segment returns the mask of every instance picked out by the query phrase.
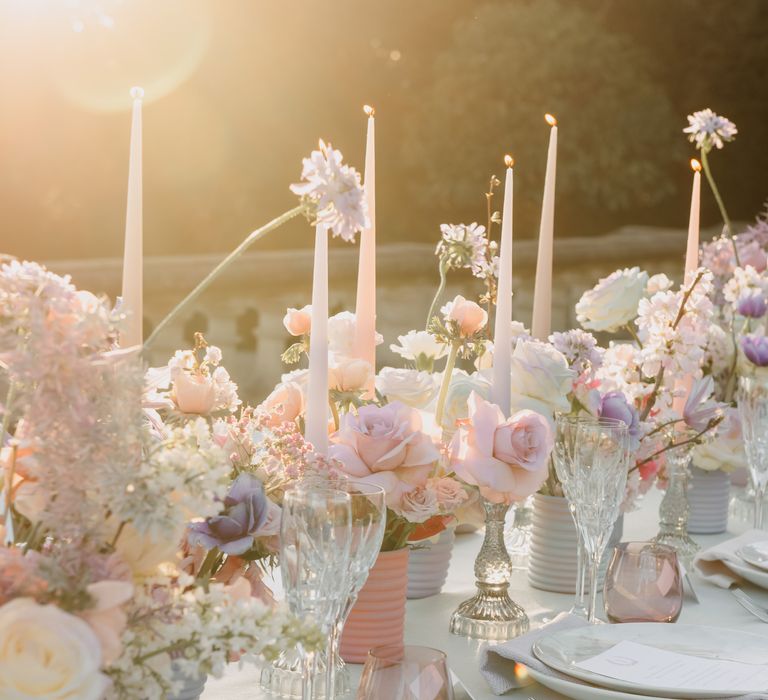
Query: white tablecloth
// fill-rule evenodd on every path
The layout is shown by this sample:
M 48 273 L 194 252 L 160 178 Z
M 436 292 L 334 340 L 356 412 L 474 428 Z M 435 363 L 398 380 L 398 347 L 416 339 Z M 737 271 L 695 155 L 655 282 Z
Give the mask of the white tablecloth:
M 489 700 L 498 697 L 492 694 L 478 670 L 478 650 L 482 643 L 453 635 L 448 632 L 448 620 L 459 603 L 474 593 L 473 563 L 482 541 L 482 533 L 458 536 L 446 585 L 440 595 L 408 602 L 406 621 L 406 643 L 437 647 L 447 653 L 450 666 L 474 700 Z M 706 582 L 692 573 L 693 580 L 700 603 L 686 596 L 679 622 L 711 625 L 741 630 L 764 635 L 768 633 L 768 627 L 741 608 L 730 593 Z M 510 585 L 510 596 L 525 609 L 534 628 L 572 606 L 573 596 L 540 591 L 529 586 L 525 572 L 515 572 Z M 258 690 L 259 671 L 250 666 L 239 670 L 233 665 L 222 679 L 209 679 L 202 700 L 259 700 L 269 698 Z M 647 495 L 639 510 L 625 515 L 623 541 L 645 541 L 654 536 L 658 528 L 658 506 L 661 495 L 655 491 Z M 563 696 L 535 684 L 502 697 L 520 700 L 562 700 Z M 704 549 L 749 528 L 747 523 L 735 522 L 730 524 L 728 534 L 694 537 Z M 744 589 L 768 606 L 768 592 L 745 584 Z M 352 667 L 355 678 L 359 677 L 360 667 Z

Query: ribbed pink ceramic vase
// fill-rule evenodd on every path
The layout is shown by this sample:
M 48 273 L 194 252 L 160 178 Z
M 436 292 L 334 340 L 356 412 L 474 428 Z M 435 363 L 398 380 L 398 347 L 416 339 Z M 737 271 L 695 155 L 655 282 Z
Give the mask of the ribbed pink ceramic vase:
M 409 548 L 380 553 L 370 573 L 346 622 L 341 639 L 340 654 L 344 661 L 350 663 L 365 663 L 368 651 L 373 647 L 385 645 L 402 645 L 404 641 L 405 610 L 408 581 L 408 570 Z

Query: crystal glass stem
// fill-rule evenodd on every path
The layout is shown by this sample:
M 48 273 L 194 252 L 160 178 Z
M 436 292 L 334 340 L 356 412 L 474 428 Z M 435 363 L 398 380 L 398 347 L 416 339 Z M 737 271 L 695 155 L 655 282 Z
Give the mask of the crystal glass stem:
M 505 516 L 509 506 L 503 503 L 498 504 L 483 500 L 486 517 L 486 525 L 484 541 L 475 562 L 474 570 L 478 592 L 475 596 L 461 603 L 453 615 L 450 624 L 450 633 L 484 640 L 506 640 L 527 632 L 529 627 L 528 618 L 523 609 L 508 597 L 509 580 L 512 568 L 511 561 L 504 542 L 504 530 Z
M 577 551 L 577 570 L 576 589 L 574 603 L 570 613 L 587 619 L 587 608 L 585 603 L 586 593 L 586 554 L 581 534 L 577 529 L 578 536 Z
M 691 453 L 692 445 L 687 445 L 667 451 L 668 488 L 659 508 L 660 522 L 660 531 L 653 541 L 673 547 L 685 567 L 690 567 L 693 559 L 700 547 L 689 535 L 687 529 L 689 513 L 689 505 L 687 497 L 688 467 Z
M 764 523 L 765 498 L 766 494 L 766 486 L 763 482 L 762 484 L 755 484 L 755 505 L 754 528 L 760 530 L 764 529 L 763 523 Z
M 604 550 L 600 548 L 596 548 L 595 550 L 589 553 L 589 595 L 588 614 L 587 618 L 589 623 L 593 625 L 596 621 L 597 601 L 597 596 L 599 569 L 602 556 Z
M 314 700 L 315 694 L 314 687 L 316 666 L 315 663 L 315 654 L 312 652 L 306 652 L 303 658 L 302 665 L 302 685 L 301 694 L 302 700 Z

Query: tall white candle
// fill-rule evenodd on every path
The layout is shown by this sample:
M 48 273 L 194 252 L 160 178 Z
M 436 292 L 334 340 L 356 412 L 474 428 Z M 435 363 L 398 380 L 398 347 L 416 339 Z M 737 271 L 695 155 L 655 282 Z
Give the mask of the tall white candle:
M 691 167 L 694 173 L 693 180 L 686 252 L 684 275 L 684 285 L 689 274 L 699 268 L 699 240 L 700 216 L 701 165 L 697 159 L 691 159 Z M 678 413 L 682 414 L 687 398 L 690 393 L 693 383 L 693 376 L 686 375 L 675 380 L 674 389 L 676 396 L 673 402 L 673 407 Z
M 494 332 L 494 345 L 492 375 L 491 400 L 500 407 L 506 417 L 509 417 L 511 396 L 511 344 L 512 298 L 513 190 L 513 160 L 511 156 L 505 156 L 506 172 L 501 232 L 499 274 Z
M 370 226 L 361 233 L 360 243 L 356 305 L 356 333 L 354 342 L 355 356 L 370 363 L 375 372 L 376 362 L 375 337 L 376 311 L 376 230 L 375 207 L 375 131 L 374 108 L 366 105 L 363 110 L 368 114 L 364 182 L 364 187 L 370 222 Z M 372 397 L 374 392 L 374 381 L 372 375 L 366 392 L 368 397 Z
M 551 126 L 541 215 L 533 307 L 532 327 L 531 331 L 534 338 L 544 341 L 548 339 L 551 329 L 552 270 L 553 260 L 553 240 L 558 131 L 557 122 L 554 116 L 548 114 L 544 117 Z
M 121 339 L 121 346 L 126 347 L 143 343 L 143 214 L 142 191 L 142 101 L 144 93 L 140 87 L 133 87 L 130 93 L 133 100 L 129 162 L 122 285 L 122 301 L 127 317 Z
M 305 437 L 321 455 L 328 455 L 328 410 L 329 406 L 328 375 L 328 235 L 326 226 L 316 225 L 311 316 L 311 331 L 309 361 L 309 374 L 307 400 L 305 416 Z

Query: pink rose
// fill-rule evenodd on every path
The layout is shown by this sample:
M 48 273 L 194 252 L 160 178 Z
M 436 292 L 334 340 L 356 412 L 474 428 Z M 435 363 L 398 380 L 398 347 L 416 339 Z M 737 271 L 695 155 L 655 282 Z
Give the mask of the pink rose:
M 433 478 L 428 481 L 428 485 L 435 490 L 435 493 L 442 512 L 447 513 L 451 513 L 468 500 L 469 496 L 458 480 L 449 477 Z
M 453 446 L 452 466 L 457 475 L 467 483 L 478 486 L 482 495 L 492 502 L 511 502 L 523 499 L 537 490 L 548 476 L 548 461 L 554 442 L 553 436 L 547 420 L 538 413 L 528 410 L 519 411 L 506 421 L 498 406 L 489 403 L 473 392 L 469 400 L 469 425 L 463 426 L 454 438 Z
M 116 661 L 122 652 L 122 646 L 121 637 L 127 623 L 127 616 L 122 606 L 130 600 L 133 594 L 133 585 L 123 581 L 110 581 L 106 580 L 87 585 L 87 590 L 94 601 L 94 605 L 80 612 L 78 616 L 87 622 L 93 630 L 101 645 L 104 664 L 108 665 Z
M 343 472 L 358 479 L 379 484 L 387 493 L 387 502 L 390 507 L 396 507 L 405 493 L 425 483 L 435 461 L 439 459 L 439 452 L 429 437 L 421 432 L 421 419 L 418 411 L 398 402 L 394 402 L 384 406 L 368 405 L 361 407 L 356 415 L 348 413 L 342 418 L 340 430 L 332 436 L 332 444 L 329 456 L 341 462 Z
M 440 512 L 440 507 L 435 490 L 427 485 L 420 486 L 407 493 L 403 494 L 400 504 L 395 508 L 395 512 L 410 522 L 415 523 L 422 523 Z
M 361 359 L 344 359 L 336 365 L 329 368 L 329 388 L 344 392 L 352 392 L 361 390 L 365 388 L 373 377 L 373 370 L 370 363 Z
M 295 421 L 304 411 L 304 395 L 300 386 L 293 382 L 280 382 L 259 407 L 273 414 L 273 416 L 268 422 L 273 428 L 283 423 Z
M 283 323 L 288 333 L 294 336 L 300 336 L 309 334 L 311 329 L 311 306 L 306 304 L 302 309 L 288 308 L 283 320 Z
M 181 371 L 176 373 L 173 383 L 173 398 L 179 410 L 184 413 L 206 415 L 212 410 L 215 404 L 216 394 L 214 383 L 210 377 L 195 373 Z
M 453 301 L 447 303 L 441 310 L 445 317 L 446 321 L 455 321 L 458 325 L 462 336 L 468 337 L 473 335 L 480 330 L 486 325 L 488 319 L 487 312 L 475 302 L 465 299 L 462 295 L 457 295 Z

